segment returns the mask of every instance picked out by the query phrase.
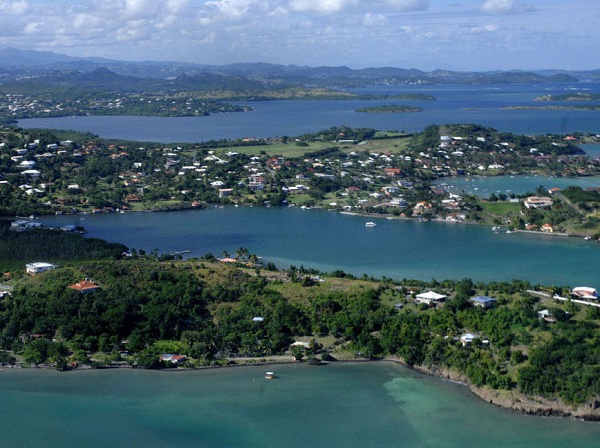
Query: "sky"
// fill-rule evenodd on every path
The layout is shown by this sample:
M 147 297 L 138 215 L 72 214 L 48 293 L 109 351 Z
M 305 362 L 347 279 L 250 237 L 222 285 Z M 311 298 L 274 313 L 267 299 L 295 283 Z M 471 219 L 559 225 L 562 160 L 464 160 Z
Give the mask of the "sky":
M 50 51 L 75 56 L 93 56 L 124 60 L 177 61 L 219 65 L 242 62 L 260 62 L 314 66 L 345 66 L 356 68 L 389 66 L 425 70 L 443 69 L 464 71 L 557 69 L 580 70 L 600 68 L 597 56 L 600 48 L 600 1 L 594 0 L 95 0 L 0 0 L 0 47 Z

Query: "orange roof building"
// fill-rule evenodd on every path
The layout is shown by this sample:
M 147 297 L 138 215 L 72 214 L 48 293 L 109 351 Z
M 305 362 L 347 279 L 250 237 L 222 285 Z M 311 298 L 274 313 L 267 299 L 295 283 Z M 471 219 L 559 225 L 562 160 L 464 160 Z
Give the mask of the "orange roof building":
M 69 287 L 70 289 L 74 289 L 82 293 L 85 293 L 94 291 L 100 288 L 99 287 L 99 286 L 87 279 L 85 279 L 70 286 Z

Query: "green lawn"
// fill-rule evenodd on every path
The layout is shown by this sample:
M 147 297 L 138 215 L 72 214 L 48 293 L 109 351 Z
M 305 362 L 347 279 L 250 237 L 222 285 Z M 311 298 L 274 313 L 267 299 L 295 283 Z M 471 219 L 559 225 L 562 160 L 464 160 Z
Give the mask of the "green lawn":
M 505 217 L 514 216 L 518 215 L 520 208 L 520 204 L 506 201 L 495 201 L 493 202 L 482 202 L 481 204 L 485 212 L 501 217 Z

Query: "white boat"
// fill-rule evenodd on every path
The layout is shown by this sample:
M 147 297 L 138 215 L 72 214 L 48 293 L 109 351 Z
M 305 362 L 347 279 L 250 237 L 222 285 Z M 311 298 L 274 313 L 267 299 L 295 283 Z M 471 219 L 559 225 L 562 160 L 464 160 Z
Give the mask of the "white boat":
M 275 376 L 274 372 L 269 371 L 265 373 L 265 379 L 274 379 L 275 377 Z
M 376 223 L 372 222 L 367 222 L 366 224 L 365 222 L 365 227 L 376 227 L 377 225 Z

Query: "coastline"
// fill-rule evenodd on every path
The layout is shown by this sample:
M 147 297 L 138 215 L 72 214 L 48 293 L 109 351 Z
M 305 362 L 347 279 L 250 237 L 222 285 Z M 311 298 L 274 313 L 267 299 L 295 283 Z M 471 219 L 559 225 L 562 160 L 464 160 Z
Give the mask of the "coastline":
M 332 356 L 333 360 L 320 362 L 312 365 L 319 366 L 325 366 L 329 364 L 362 363 L 387 363 L 400 365 L 421 374 L 452 382 L 467 387 L 472 394 L 479 399 L 507 411 L 525 415 L 544 417 L 574 418 L 589 421 L 600 422 L 600 400 L 595 400 L 574 407 L 558 399 L 550 399 L 539 396 L 528 396 L 513 389 L 509 390 L 498 390 L 485 387 L 474 386 L 465 375 L 447 368 L 432 368 L 422 365 L 410 365 L 400 358 L 393 356 L 387 356 L 381 359 L 349 358 L 336 359 Z M 101 370 L 118 370 L 122 369 L 174 373 L 247 367 L 268 367 L 293 364 L 310 364 L 310 361 L 299 361 L 290 356 L 278 355 L 274 357 L 258 358 L 227 358 L 227 364 L 187 367 L 178 367 L 155 369 L 146 369 L 132 366 L 126 363 L 96 368 L 89 366 L 79 366 L 75 368 L 69 368 L 64 372 L 89 372 Z M 7 368 L 11 370 L 56 370 L 52 365 L 41 365 L 33 367 L 19 366 Z

